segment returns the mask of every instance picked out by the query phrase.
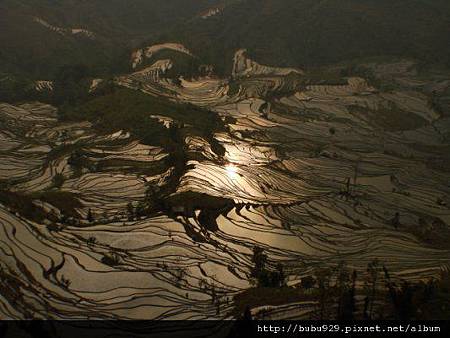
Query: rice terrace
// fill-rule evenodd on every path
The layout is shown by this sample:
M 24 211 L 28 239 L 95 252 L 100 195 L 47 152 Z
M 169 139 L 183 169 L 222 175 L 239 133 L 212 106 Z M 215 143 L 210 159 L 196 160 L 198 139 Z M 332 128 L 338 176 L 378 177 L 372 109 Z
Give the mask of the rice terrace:
M 450 319 L 450 134 L 450 3 L 438 0 L 335 0 L 331 1 L 289 0 L 174 0 L 94 1 L 6 0 L 1 2 L 0 67 L 0 319 L 127 320 L 226 320 L 248 318 L 257 320 Z

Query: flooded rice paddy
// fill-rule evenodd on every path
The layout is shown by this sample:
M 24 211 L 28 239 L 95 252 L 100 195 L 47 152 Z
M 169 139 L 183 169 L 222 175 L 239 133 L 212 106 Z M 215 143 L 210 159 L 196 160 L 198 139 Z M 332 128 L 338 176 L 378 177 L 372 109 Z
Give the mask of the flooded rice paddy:
M 233 117 L 235 121 L 213 137 L 225 148 L 225 155 L 219 159 L 206 140 L 194 135 L 185 139 L 185 149 L 205 156 L 189 160 L 174 193 L 194 192 L 234 201 L 234 206 L 216 217 L 217 229 L 208 231 L 199 220 L 199 212 L 175 214 L 162 209 L 153 216 L 130 219 L 127 207 L 143 201 L 148 187 L 164 187 L 173 169 L 164 161 L 168 155 L 159 147 L 142 144 L 128 133 L 119 130 L 112 134 L 97 134 L 89 123 L 62 123 L 57 120 L 55 108 L 39 103 L 19 105 L 0 104 L 0 181 L 3 189 L 19 196 L 26 195 L 32 204 L 47 216 L 40 217 L 0 202 L 0 286 L 0 318 L 125 319 L 194 319 L 231 318 L 234 295 L 252 286 L 250 274 L 254 246 L 263 248 L 272 267 L 282 262 L 290 285 L 295 285 L 317 267 L 333 266 L 343 261 L 363 274 L 368 263 L 376 258 L 383 262 L 395 278 L 419 280 L 434 276 L 449 266 L 450 174 L 448 168 L 433 164 L 441 160 L 450 161 L 449 142 L 445 137 L 450 129 L 450 119 L 439 119 L 423 97 L 412 90 L 381 94 L 361 79 L 351 79 L 345 86 L 317 85 L 279 98 L 265 99 L 260 94 L 267 90 L 267 82 L 284 82 L 284 76 L 258 71 L 265 76 L 252 77 L 236 94 L 230 94 L 225 80 L 206 79 L 193 82 L 182 80 L 179 86 L 152 73 L 149 78 L 139 72 L 116 79 L 119 84 L 132 88 L 137 80 L 145 92 L 212 109 L 224 118 Z M 353 106 L 368 110 L 382 107 L 392 101 L 408 114 L 418 115 L 427 122 L 414 129 L 388 131 L 376 125 Z M 69 218 L 62 222 L 60 209 L 68 203 L 73 210 Z M 296 312 L 299 317 L 314 307 L 314 302 L 305 302 Z M 53 191 L 54 198 L 40 198 L 47 191 Z M 75 161 L 83 161 L 82 169 L 76 168 Z M 163 124 L 171 121 L 160 117 Z

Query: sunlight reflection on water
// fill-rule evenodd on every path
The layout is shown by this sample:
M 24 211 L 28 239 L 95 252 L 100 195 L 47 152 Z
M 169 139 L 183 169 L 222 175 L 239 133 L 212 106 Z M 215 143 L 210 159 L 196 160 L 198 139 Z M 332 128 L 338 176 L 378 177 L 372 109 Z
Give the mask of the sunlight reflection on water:
M 230 179 L 234 179 L 233 180 L 238 178 L 237 167 L 233 164 L 227 164 L 225 168 L 226 168 L 227 174 Z

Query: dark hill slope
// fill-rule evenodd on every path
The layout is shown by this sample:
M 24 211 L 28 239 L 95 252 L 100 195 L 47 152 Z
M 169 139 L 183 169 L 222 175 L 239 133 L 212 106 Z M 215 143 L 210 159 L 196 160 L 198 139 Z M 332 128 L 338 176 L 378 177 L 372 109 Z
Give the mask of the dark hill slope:
M 167 29 L 175 27 L 182 22 L 191 19 L 218 1 L 212 0 L 56 0 L 1 0 L 0 6 L 0 74 L 26 75 L 33 78 L 51 79 L 61 65 L 78 63 L 87 65 L 91 70 L 92 75 L 103 76 L 114 72 L 127 71 L 130 51 L 144 40 L 158 36 Z M 65 29 L 80 28 L 93 32 L 95 39 L 90 39 L 82 34 L 62 34 L 54 31 L 35 21 L 36 16 L 51 25 Z
M 239 48 L 247 48 L 252 56 L 259 62 L 283 66 L 309 66 L 326 64 L 355 58 L 377 56 L 394 56 L 411 57 L 430 62 L 449 63 L 450 55 L 450 2 L 441 0 L 265 0 L 245 0 L 231 3 L 219 14 L 206 19 L 194 19 L 179 26 L 160 39 L 176 40 L 185 44 L 206 61 L 217 65 L 221 72 L 230 72 L 233 52 Z

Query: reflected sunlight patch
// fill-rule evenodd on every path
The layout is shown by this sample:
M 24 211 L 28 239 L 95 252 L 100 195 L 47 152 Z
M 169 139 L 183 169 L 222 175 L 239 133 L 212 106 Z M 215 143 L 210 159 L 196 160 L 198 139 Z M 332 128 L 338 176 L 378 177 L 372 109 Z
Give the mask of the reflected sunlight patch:
M 227 174 L 231 179 L 237 179 L 239 175 L 238 175 L 237 171 L 237 167 L 233 164 L 227 164 L 225 168 L 226 168 Z

